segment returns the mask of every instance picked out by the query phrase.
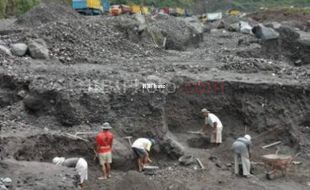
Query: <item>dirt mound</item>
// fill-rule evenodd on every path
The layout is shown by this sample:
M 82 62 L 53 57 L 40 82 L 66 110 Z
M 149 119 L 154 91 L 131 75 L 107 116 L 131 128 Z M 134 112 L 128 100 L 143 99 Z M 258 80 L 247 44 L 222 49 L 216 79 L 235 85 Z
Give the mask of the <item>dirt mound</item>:
M 124 15 L 114 19 L 117 26 L 119 28 L 127 34 L 127 38 L 137 43 L 143 44 L 143 46 L 150 44 L 156 44 L 160 47 L 166 46 L 163 48 L 174 50 L 185 50 L 189 47 L 198 47 L 199 43 L 202 42 L 202 30 L 196 29 L 201 27 L 198 22 L 196 23 L 188 21 L 187 23 L 185 19 L 166 15 L 159 15 L 155 17 L 147 17 L 145 18 L 140 16 L 134 15 L 132 16 Z
M 8 189 L 12 189 L 37 190 L 49 190 L 58 189 L 69 190 L 78 189 L 75 185 L 77 181 L 76 174 L 72 169 L 57 166 L 52 164 L 36 162 L 20 162 L 13 160 L 5 160 L 0 162 L 1 177 L 4 176 L 8 177 L 12 179 L 12 186 Z
M 56 21 L 49 24 L 38 27 L 34 27 L 31 32 L 24 32 L 21 37 L 23 39 L 42 38 L 46 41 L 50 51 L 50 56 L 59 60 L 63 63 L 82 63 L 86 62 L 91 63 L 111 63 L 110 59 L 115 61 L 112 63 L 123 62 L 129 59 L 140 59 L 160 52 L 156 51 L 153 45 L 146 44 L 142 46 L 134 42 L 129 40 L 125 33 L 114 26 L 113 22 L 110 17 L 89 17 L 82 19 L 76 19 Z
M 23 15 L 22 15 L 17 19 L 16 23 L 25 26 L 29 27 L 33 27 L 40 26 L 40 25 L 63 20 L 67 20 L 78 19 L 76 18 L 82 19 L 79 15 L 78 13 L 77 13 L 69 7 L 64 5 L 54 3 L 50 3 L 44 4 L 46 3 L 42 3 L 37 6 Z
M 150 23 L 150 32 L 152 32 L 154 36 L 156 41 L 163 41 L 163 38 L 166 38 L 166 48 L 168 49 L 179 50 L 184 50 L 188 47 L 192 46 L 193 47 L 197 47 L 200 41 L 201 43 L 202 39 L 202 38 L 201 34 L 188 24 L 184 21 L 181 19 L 169 16 L 159 16 L 156 20 Z
M 136 172 L 137 171 L 129 171 L 119 183 L 115 184 L 115 187 L 112 189 L 122 190 L 120 189 L 137 190 L 146 190 L 144 189 L 153 190 L 160 190 L 164 188 L 160 186 L 160 185 L 146 177 L 144 174 Z

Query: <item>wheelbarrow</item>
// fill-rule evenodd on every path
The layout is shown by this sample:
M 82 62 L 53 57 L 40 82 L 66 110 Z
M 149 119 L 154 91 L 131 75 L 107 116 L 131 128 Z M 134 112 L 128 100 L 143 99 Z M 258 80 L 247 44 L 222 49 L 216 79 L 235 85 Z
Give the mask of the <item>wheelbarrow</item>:
M 282 173 L 282 176 L 286 176 L 288 168 L 290 167 L 293 161 L 300 153 L 298 153 L 294 156 L 289 155 L 273 154 L 263 155 L 262 157 L 266 171 L 266 178 L 268 179 L 272 179 L 275 174 L 279 172 Z

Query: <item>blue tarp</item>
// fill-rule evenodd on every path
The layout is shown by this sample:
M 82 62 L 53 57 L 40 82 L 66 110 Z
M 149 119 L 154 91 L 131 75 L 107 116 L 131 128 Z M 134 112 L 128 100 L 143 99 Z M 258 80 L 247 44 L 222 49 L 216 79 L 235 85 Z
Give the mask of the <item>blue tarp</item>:
M 83 9 L 88 8 L 87 5 L 87 0 L 73 0 L 72 3 L 72 8 L 75 9 Z
M 101 3 L 103 7 L 103 9 L 105 12 L 109 12 L 110 7 L 110 3 L 109 0 L 101 0 Z

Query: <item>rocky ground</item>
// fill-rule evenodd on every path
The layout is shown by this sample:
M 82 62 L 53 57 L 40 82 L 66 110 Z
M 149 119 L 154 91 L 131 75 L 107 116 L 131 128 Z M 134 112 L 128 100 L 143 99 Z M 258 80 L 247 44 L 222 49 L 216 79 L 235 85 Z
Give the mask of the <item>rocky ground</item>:
M 86 189 L 176 189 L 298 189 L 309 189 L 310 164 L 309 159 L 310 155 L 309 86 L 310 73 L 309 66 L 309 33 L 286 26 L 272 26 L 279 35 L 278 39 L 265 41 L 256 38 L 253 34 L 244 34 L 237 29 L 232 31 L 231 27 L 238 19 L 225 18 L 221 23 L 214 23 L 203 26 L 197 23 L 165 16 L 143 19 L 127 15 L 119 17 L 100 16 L 96 17 L 83 17 L 74 13 L 68 8 L 55 5 L 41 5 L 20 18 L 0 21 L 0 73 L 1 171 L 0 178 L 8 177 L 13 180 L 7 189 L 74 189 L 74 171 L 49 164 L 54 156 L 81 156 L 87 159 L 90 166 Z M 93 151 L 94 135 L 104 121 L 110 122 L 116 137 L 114 148 L 113 177 L 106 181 L 96 180 L 100 173 Z M 236 137 L 244 134 L 245 130 L 253 136 L 254 149 L 252 161 L 256 163 L 253 177 L 248 179 L 237 177 L 232 174 L 232 155 L 230 150 L 231 144 Z M 155 165 L 161 167 L 155 176 L 150 176 L 135 172 L 131 151 L 125 136 L 157 138 L 159 142 L 151 153 Z M 275 152 L 278 148 L 282 154 L 292 155 L 302 152 L 297 159 L 302 165 L 292 165 L 286 178 L 280 177 L 271 181 L 265 179 L 265 171 L 261 163 L 261 155 Z M 204 122 L 200 111 L 204 106 L 219 116 L 224 125 L 223 144 L 217 148 L 211 148 L 207 137 L 188 133 L 200 129 Z M 178 158 L 185 154 L 199 158 L 206 168 L 202 171 L 196 162 L 186 166 L 179 165 Z M 157 90 L 142 88 L 147 83 L 164 84 L 166 88 Z M 279 140 L 283 141 L 281 145 L 264 150 L 260 147 Z M 77 132 L 94 132 L 94 134 L 81 136 L 83 140 L 71 136 Z M 60 17 L 53 16 L 59 12 Z

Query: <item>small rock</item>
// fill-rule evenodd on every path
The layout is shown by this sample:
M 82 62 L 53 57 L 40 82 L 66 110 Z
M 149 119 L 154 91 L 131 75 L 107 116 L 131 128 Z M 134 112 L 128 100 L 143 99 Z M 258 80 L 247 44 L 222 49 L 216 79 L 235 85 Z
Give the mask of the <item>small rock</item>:
M 26 92 L 24 90 L 20 90 L 22 91 L 19 91 L 17 95 L 22 98 L 24 98 L 26 96 Z
M 16 55 L 17 56 L 24 56 L 26 54 L 28 47 L 26 44 L 22 43 L 15 43 L 17 44 L 12 44 L 11 46 L 11 50 L 12 54 Z
M 187 166 L 193 164 L 195 161 L 194 156 L 190 155 L 183 155 L 185 156 L 181 156 L 178 161 L 179 161 L 180 164 L 183 165 Z
M 0 52 L 2 52 L 10 56 L 12 56 L 12 54 L 9 48 L 5 47 L 7 46 L 0 45 Z
M 302 64 L 302 60 L 298 59 L 300 60 L 295 61 L 294 64 L 296 66 L 301 66 Z
M 8 178 L 4 178 L 3 177 L 2 182 L 6 187 L 10 187 L 12 183 L 12 179 L 7 177 Z
M 235 23 L 231 24 L 228 28 L 228 31 L 232 32 L 236 32 L 240 31 L 240 27 L 239 23 Z

